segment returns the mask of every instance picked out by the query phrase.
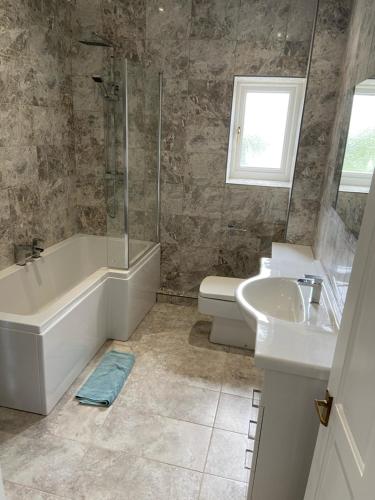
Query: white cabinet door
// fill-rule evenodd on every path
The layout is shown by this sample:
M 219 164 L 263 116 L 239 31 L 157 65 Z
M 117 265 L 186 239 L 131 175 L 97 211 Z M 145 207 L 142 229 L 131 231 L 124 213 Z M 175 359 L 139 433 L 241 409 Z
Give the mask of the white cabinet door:
M 331 394 L 334 398 L 330 420 L 327 428 L 321 426 L 319 433 L 305 496 L 305 500 L 375 500 L 375 494 L 375 216 L 375 194 L 373 188 L 369 196 L 360 236 L 341 326 L 331 375 L 328 386 Z

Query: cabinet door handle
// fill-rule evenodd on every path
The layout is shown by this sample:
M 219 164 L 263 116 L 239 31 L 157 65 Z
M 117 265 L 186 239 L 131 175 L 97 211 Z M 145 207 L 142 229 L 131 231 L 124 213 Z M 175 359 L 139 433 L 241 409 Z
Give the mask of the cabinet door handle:
M 262 391 L 258 389 L 253 389 L 252 402 L 252 407 L 255 408 L 259 408 Z M 258 397 L 255 397 L 256 396 Z
M 248 470 L 251 470 L 251 464 L 252 460 L 253 450 L 252 450 L 248 448 L 245 451 L 245 455 L 244 468 Z M 248 456 L 251 455 L 251 458 L 250 465 L 248 465 Z
M 251 432 L 251 426 L 254 425 L 256 429 L 257 421 L 251 419 L 249 420 L 248 433 L 248 439 L 249 439 L 253 441 L 255 440 L 255 432 L 253 435 Z

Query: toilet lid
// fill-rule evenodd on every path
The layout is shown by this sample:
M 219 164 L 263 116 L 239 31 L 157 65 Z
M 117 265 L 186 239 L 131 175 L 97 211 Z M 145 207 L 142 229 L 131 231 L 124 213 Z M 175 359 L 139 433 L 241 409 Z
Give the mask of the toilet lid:
M 204 279 L 201 284 L 199 292 L 202 297 L 214 299 L 235 302 L 235 290 L 244 279 L 224 277 L 210 276 Z

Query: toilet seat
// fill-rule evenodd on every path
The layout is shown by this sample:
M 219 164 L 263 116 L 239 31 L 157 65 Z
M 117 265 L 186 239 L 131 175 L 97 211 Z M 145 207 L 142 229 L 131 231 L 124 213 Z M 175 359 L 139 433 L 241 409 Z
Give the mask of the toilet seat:
M 243 279 L 227 277 L 207 276 L 201 283 L 199 292 L 200 296 L 211 299 L 224 300 L 232 302 L 235 302 L 235 289 L 244 281 Z

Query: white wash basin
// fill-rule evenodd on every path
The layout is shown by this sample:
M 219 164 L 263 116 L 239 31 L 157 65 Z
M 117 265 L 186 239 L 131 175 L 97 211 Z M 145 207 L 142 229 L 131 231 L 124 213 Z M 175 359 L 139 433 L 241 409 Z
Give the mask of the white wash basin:
M 323 284 L 320 304 L 311 303 L 311 287 L 299 287 L 296 277 L 283 276 L 274 276 L 280 269 L 273 270 L 273 276 L 266 273 L 266 263 L 263 261 L 261 274 L 247 280 L 240 284 L 235 293 L 236 301 L 249 328 L 256 333 L 255 351 L 254 356 L 256 365 L 262 368 L 285 372 L 322 379 L 328 379 L 336 340 L 337 326 L 335 316 L 328 297 L 327 290 Z
M 304 309 L 304 302 L 300 288 L 294 279 L 279 277 L 270 278 L 251 279 L 246 281 L 240 288 L 237 297 L 238 302 L 245 313 L 245 319 L 248 312 L 255 319 L 261 315 L 292 322 L 297 323 L 303 322 L 305 318 Z

